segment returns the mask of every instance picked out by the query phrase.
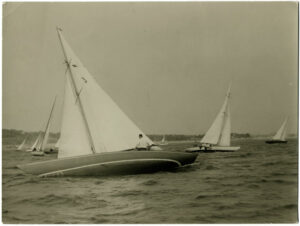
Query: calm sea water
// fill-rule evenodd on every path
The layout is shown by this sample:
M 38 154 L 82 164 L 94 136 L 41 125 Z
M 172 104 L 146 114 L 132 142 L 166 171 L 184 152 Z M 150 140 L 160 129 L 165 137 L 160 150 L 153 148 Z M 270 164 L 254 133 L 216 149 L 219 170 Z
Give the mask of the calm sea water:
M 298 153 L 297 148 L 297 140 L 289 140 L 288 144 L 265 144 L 263 140 L 237 140 L 234 144 L 242 146 L 240 150 L 234 153 L 201 153 L 192 166 L 172 172 L 162 172 L 150 174 L 92 178 L 88 177 L 78 178 L 67 177 L 61 178 L 39 178 L 25 174 L 14 166 L 18 164 L 55 158 L 55 154 L 44 157 L 32 157 L 29 153 L 16 151 L 3 147 L 3 223 L 292 223 L 297 222 Z M 187 143 L 165 145 L 167 150 L 181 150 L 192 145 Z

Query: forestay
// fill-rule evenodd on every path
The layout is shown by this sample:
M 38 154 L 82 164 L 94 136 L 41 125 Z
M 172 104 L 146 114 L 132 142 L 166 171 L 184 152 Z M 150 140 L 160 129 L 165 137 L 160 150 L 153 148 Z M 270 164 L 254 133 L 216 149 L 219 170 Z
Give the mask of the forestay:
M 110 152 L 124 150 L 134 148 L 138 140 L 138 134 L 143 134 L 150 144 L 154 144 L 122 111 L 97 83 L 95 80 L 84 67 L 72 50 L 62 35 L 60 30 L 58 30 L 59 36 L 65 57 L 66 63 L 68 68 L 67 73 L 65 96 L 60 142 L 58 158 L 105 152 Z

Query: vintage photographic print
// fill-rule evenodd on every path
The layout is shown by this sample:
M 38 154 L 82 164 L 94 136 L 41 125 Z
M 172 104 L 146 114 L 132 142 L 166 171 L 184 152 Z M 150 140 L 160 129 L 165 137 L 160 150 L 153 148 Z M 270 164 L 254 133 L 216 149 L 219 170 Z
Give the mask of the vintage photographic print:
M 298 2 L 197 2 L 3 2 L 2 66 L 2 223 L 7 224 L 135 224 L 298 223 Z

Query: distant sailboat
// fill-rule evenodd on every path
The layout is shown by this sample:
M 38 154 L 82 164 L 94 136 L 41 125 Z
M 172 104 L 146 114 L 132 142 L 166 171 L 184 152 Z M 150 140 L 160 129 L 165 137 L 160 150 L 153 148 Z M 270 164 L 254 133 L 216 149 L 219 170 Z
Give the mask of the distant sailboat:
M 46 146 L 48 141 L 50 129 L 51 122 L 54 108 L 56 100 L 56 97 L 55 99 L 52 106 L 48 120 L 46 126 L 44 133 L 40 133 L 36 142 L 36 144 L 32 150 L 32 155 L 35 156 L 43 156 L 46 150 Z
M 163 137 L 159 145 L 168 145 L 168 143 L 165 138 L 165 135 L 163 135 Z
M 288 118 L 286 118 L 281 126 L 275 135 L 271 140 L 267 140 L 266 143 L 270 144 L 277 143 L 287 143 L 286 136 L 287 126 Z
M 221 109 L 211 126 L 204 136 L 200 142 L 202 144 L 198 147 L 194 147 L 186 149 L 186 151 L 196 152 L 199 151 L 235 151 L 240 149 L 240 147 L 236 147 L 230 146 L 231 144 L 231 127 L 230 114 L 229 103 L 231 84 L 228 89 L 226 97 Z
M 54 145 L 52 144 L 49 148 L 44 151 L 45 153 L 49 154 L 53 154 L 58 152 L 59 146 L 59 138 L 56 143 Z
M 20 151 L 24 150 L 25 142 L 26 144 L 27 136 L 23 141 L 18 147 L 17 150 Z
M 126 174 L 159 171 L 174 168 L 193 163 L 198 154 L 190 153 L 173 152 L 163 151 L 136 151 L 135 147 L 137 143 L 139 134 L 142 134 L 149 144 L 153 145 L 153 143 L 122 111 L 97 83 L 82 64 L 64 38 L 62 34 L 61 29 L 57 29 L 60 42 L 65 58 L 65 62 L 67 66 L 63 114 L 59 146 L 58 159 L 54 160 L 34 163 L 17 166 L 26 172 L 43 176 L 94 176 L 116 174 Z
M 41 135 L 42 135 L 40 131 L 38 135 L 38 136 L 35 141 L 31 147 L 32 148 L 30 148 L 25 151 L 29 152 L 36 151 L 39 143 L 40 143 L 41 139 Z

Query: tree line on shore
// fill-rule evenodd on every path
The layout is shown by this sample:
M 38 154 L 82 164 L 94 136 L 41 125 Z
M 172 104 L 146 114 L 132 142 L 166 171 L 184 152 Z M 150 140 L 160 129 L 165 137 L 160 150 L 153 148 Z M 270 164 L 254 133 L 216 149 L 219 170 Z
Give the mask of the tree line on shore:
M 28 140 L 33 142 L 36 138 L 40 132 L 39 131 L 33 132 L 27 132 L 22 130 L 10 129 L 2 129 L 2 143 L 5 144 L 13 144 L 20 143 L 27 137 Z M 169 141 L 198 141 L 205 135 L 203 134 L 195 135 L 173 134 L 165 134 L 165 139 Z M 249 138 L 252 136 L 248 133 L 233 133 L 231 134 L 232 138 Z M 154 141 L 159 141 L 162 139 L 163 135 L 161 134 L 148 134 L 149 138 Z M 59 132 L 55 133 L 50 133 L 50 141 L 54 142 L 59 138 L 60 134 Z

